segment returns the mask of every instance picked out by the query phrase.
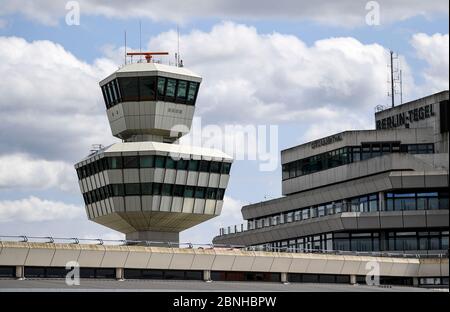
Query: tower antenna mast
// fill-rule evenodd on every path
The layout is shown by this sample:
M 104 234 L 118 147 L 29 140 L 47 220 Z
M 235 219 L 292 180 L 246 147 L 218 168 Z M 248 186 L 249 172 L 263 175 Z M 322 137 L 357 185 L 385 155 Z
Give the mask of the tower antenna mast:
M 395 101 L 394 86 L 394 74 L 393 59 L 393 55 L 394 53 L 391 49 L 390 54 L 390 67 L 391 85 L 391 97 L 392 107 L 396 106 L 395 105 Z
M 127 42 L 126 29 L 124 32 L 124 45 L 125 49 L 124 54 L 124 63 L 126 66 L 127 62 Z
M 179 67 L 180 62 L 179 41 L 179 27 L 177 23 L 177 55 L 176 64 L 177 62 L 176 66 Z
M 141 34 L 141 20 L 139 20 L 139 50 L 140 54 L 142 52 L 141 45 L 141 37 L 142 39 Z

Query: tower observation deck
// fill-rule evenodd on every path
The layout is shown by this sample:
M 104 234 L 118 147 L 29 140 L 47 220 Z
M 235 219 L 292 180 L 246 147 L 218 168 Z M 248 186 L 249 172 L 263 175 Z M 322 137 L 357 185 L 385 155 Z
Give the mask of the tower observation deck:
M 199 147 L 179 145 L 178 139 L 189 132 L 194 114 L 197 97 L 202 78 L 186 68 L 153 63 L 150 57 L 155 54 L 166 54 L 162 52 L 152 53 L 143 52 L 147 62 L 127 64 L 100 82 L 108 119 L 113 135 L 119 138 L 123 141 L 95 151 L 75 165 L 88 219 L 126 234 L 126 238 L 132 240 L 146 240 L 162 242 L 179 242 L 179 232 L 219 215 L 222 208 L 224 195 L 228 182 L 232 158 L 221 151 Z

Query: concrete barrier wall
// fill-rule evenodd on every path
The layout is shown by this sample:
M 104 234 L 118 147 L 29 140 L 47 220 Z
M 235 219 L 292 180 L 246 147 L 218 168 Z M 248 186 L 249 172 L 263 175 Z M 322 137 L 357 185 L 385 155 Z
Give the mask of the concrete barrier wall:
M 449 263 L 448 258 L 430 258 L 418 259 L 387 257 L 354 256 L 346 255 L 331 255 L 311 253 L 290 253 L 247 251 L 234 249 L 216 248 L 200 249 L 133 246 L 119 246 L 41 243 L 11 242 L 0 242 L 0 266 L 29 266 L 52 267 L 65 267 L 68 261 L 77 261 L 81 267 L 114 268 L 135 268 L 189 270 L 265 272 L 358 275 L 366 275 L 370 270 L 378 268 L 380 276 L 417 277 L 430 277 L 449 276 Z

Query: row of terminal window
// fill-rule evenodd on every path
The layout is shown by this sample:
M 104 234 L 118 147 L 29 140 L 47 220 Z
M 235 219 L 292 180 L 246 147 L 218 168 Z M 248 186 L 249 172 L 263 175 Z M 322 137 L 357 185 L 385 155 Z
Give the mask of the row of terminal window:
M 102 93 L 107 109 L 108 109 L 121 102 L 138 101 L 154 101 L 156 100 L 191 105 L 195 105 L 196 98 L 198 93 L 199 83 L 190 81 L 163 77 L 149 76 L 141 77 L 129 77 L 117 78 L 102 86 Z
M 368 144 L 364 144 L 360 146 L 345 147 L 309 157 L 284 164 L 282 168 L 282 179 L 285 180 L 313 173 L 332 168 L 347 164 L 380 156 L 392 153 L 428 154 L 434 153 L 434 144 L 401 144 L 398 142 L 386 142 L 380 143 L 376 143 Z
M 345 212 L 372 212 L 379 211 L 379 203 L 377 194 L 371 194 L 344 200 L 296 210 L 249 220 L 247 228 L 249 230 L 254 229 L 313 218 Z M 385 194 L 385 211 L 423 210 L 449 209 L 449 195 L 448 191 L 436 191 L 403 193 L 405 192 L 391 192 Z
M 79 180 L 101 172 L 105 170 L 120 169 L 154 168 L 159 168 L 194 171 L 223 174 L 230 174 L 231 163 L 227 162 L 223 162 L 191 159 L 175 159 L 171 156 L 153 155 L 138 155 L 134 156 L 123 156 L 105 157 L 85 165 L 77 169 L 77 173 Z
M 364 232 L 338 232 L 321 234 L 268 243 L 260 245 L 254 246 L 255 249 L 273 251 L 285 251 L 298 252 L 316 250 L 325 250 L 330 251 L 334 250 L 345 251 L 359 251 L 363 252 L 380 251 L 387 251 L 448 250 L 448 246 L 449 230 L 438 230 L 432 231 L 386 231 Z
M 134 196 L 156 195 L 163 196 L 168 196 L 203 199 L 223 200 L 225 189 L 185 185 L 158 183 L 128 183 L 124 184 L 110 184 L 82 194 L 86 205 L 111 197 Z

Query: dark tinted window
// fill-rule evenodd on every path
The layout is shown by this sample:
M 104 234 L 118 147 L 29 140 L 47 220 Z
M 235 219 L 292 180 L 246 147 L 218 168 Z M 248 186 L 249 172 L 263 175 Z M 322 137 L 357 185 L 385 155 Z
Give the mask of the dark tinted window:
M 184 159 L 179 159 L 177 162 L 177 169 L 180 170 L 187 170 L 189 161 Z
M 210 162 L 205 160 L 201 160 L 199 166 L 199 171 L 208 172 L 209 170 L 209 166 Z
M 186 99 L 187 89 L 187 81 L 179 80 L 181 81 L 178 81 L 177 95 L 177 99 L 185 100 Z
M 194 187 L 192 186 L 185 186 L 184 194 L 184 198 L 185 197 L 191 198 L 194 197 Z
M 158 168 L 164 168 L 165 164 L 165 157 L 163 156 L 155 156 L 155 167 Z
M 154 100 L 155 98 L 156 78 L 157 77 L 141 77 L 139 78 L 140 84 L 140 100 L 143 101 Z
M 171 196 L 172 194 L 173 185 L 171 184 L 163 184 L 162 189 L 162 195 L 165 196 Z
M 188 102 L 193 104 L 193 103 L 195 100 L 197 89 L 198 83 L 194 82 L 190 82 L 187 96 L 187 100 Z
M 158 77 L 157 87 L 158 99 L 163 99 L 165 92 L 165 86 L 166 78 L 162 77 Z
M 190 160 L 189 163 L 189 170 L 194 171 L 198 171 L 199 163 L 199 161 L 197 160 Z
M 142 195 L 152 195 L 152 190 L 153 186 L 152 183 L 142 183 L 141 186 L 141 191 Z
M 154 165 L 154 157 L 151 155 L 148 155 L 144 156 L 140 156 L 140 167 L 143 168 L 152 168 Z
M 111 187 L 111 192 L 113 196 L 124 196 L 124 185 L 122 184 L 112 184 Z
M 195 198 L 205 198 L 205 188 L 203 187 L 197 187 L 195 191 Z
M 139 101 L 139 97 L 138 78 L 132 77 L 134 78 L 119 78 L 119 82 L 123 101 Z
M 176 80 L 174 79 L 169 79 L 171 78 L 167 79 L 166 96 L 169 97 L 174 97 L 175 95 L 176 84 Z
M 220 164 L 222 163 L 218 162 L 214 162 L 216 161 L 212 162 L 211 161 L 210 168 L 210 172 L 213 173 L 220 173 Z
M 127 183 L 129 184 L 125 184 L 125 194 L 129 196 L 136 195 L 140 195 L 140 184 L 138 183 Z
M 217 189 L 213 188 L 209 188 L 207 189 L 206 198 L 209 199 L 216 199 Z
M 139 160 L 138 156 L 124 156 L 123 159 L 123 167 L 126 168 L 139 168 Z
M 175 196 L 182 197 L 184 194 L 184 186 L 182 185 L 175 185 L 174 187 L 173 196 Z
M 108 169 L 121 169 L 122 167 L 122 159 L 119 155 L 118 157 L 111 157 L 107 158 L 108 160 Z
M 217 189 L 217 200 L 223 200 L 224 194 L 224 189 Z
M 222 166 L 221 170 L 222 174 L 228 174 L 230 173 L 231 163 L 224 162 L 223 164 L 222 162 Z
M 169 169 L 174 169 L 176 164 L 172 157 L 171 158 L 170 156 L 166 158 L 166 168 Z
M 153 183 L 153 195 L 161 195 L 161 184 L 159 183 Z

